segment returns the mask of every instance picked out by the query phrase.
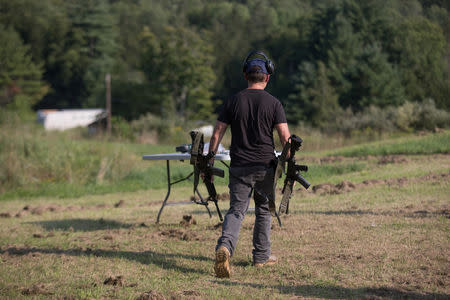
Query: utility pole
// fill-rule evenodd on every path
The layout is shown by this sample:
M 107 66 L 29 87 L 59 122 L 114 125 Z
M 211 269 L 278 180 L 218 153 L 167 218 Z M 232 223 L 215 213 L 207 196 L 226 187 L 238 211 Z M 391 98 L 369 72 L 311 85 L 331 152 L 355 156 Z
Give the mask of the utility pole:
M 108 72 L 105 77 L 106 89 L 106 102 L 107 122 L 107 132 L 109 136 L 111 133 L 111 76 Z

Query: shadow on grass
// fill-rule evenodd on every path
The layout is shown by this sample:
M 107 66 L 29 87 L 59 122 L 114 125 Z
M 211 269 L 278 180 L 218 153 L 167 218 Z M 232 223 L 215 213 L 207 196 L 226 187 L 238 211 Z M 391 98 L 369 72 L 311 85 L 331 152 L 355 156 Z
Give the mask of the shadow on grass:
M 427 293 L 422 293 L 397 289 L 388 287 L 370 288 L 359 288 L 353 289 L 330 285 L 296 285 L 292 286 L 248 283 L 224 280 L 215 280 L 212 282 L 230 287 L 238 286 L 249 287 L 260 289 L 275 289 L 281 294 L 302 297 L 314 297 L 328 299 L 347 299 L 351 298 L 360 299 L 377 299 L 381 298 L 392 299 L 449 299 L 450 295 L 449 294 Z
M 8 253 L 10 255 L 24 256 L 35 253 L 46 254 L 55 254 L 81 257 L 86 256 L 86 257 L 93 256 L 107 258 L 115 258 L 126 259 L 138 262 L 145 265 L 154 265 L 166 270 L 176 271 L 183 273 L 190 273 L 207 274 L 209 273 L 199 269 L 178 265 L 180 264 L 175 259 L 183 259 L 190 260 L 194 263 L 197 261 L 209 261 L 213 263 L 211 258 L 199 255 L 189 255 L 178 253 L 159 253 L 151 250 L 142 252 L 126 251 L 120 251 L 97 249 L 93 250 L 88 248 L 86 250 L 82 249 L 68 249 L 66 250 L 54 248 L 21 248 L 12 247 L 5 249 L 0 249 L 0 254 Z
M 90 231 L 103 230 L 114 229 L 129 228 L 133 226 L 112 220 L 102 219 L 104 218 L 96 219 L 78 219 L 70 219 L 56 220 L 44 221 L 28 222 L 27 224 L 39 225 L 48 231 L 60 230 L 67 231 L 67 230 L 74 231 L 81 231 L 86 232 Z
M 298 210 L 293 210 L 295 211 L 290 211 L 289 215 L 307 215 L 309 214 L 314 215 L 337 216 L 361 216 L 366 215 L 379 216 L 383 216 L 402 217 L 415 219 L 436 218 L 443 217 L 450 218 L 450 212 L 447 210 L 436 211 L 432 211 L 420 210 L 412 212 L 398 211 L 389 211 L 379 212 L 367 210 L 338 210 L 334 211 L 330 210 L 326 211 Z M 195 215 L 208 215 L 207 211 L 199 210 L 195 210 L 190 212 L 190 214 Z M 255 210 L 252 206 L 248 210 L 246 215 L 253 216 Z M 217 214 L 213 205 L 211 210 L 212 216 L 217 218 Z M 220 209 L 224 217 L 229 209 Z
M 295 210 L 292 214 L 301 214 L 305 215 L 305 214 L 328 215 L 362 215 L 385 216 L 395 216 L 411 218 L 430 218 L 439 217 L 443 216 L 449 218 L 450 216 L 449 212 L 447 210 L 437 211 L 430 211 L 420 210 L 412 212 L 397 211 L 393 212 L 387 211 L 382 212 L 378 212 L 367 210 L 352 210 L 318 211 Z

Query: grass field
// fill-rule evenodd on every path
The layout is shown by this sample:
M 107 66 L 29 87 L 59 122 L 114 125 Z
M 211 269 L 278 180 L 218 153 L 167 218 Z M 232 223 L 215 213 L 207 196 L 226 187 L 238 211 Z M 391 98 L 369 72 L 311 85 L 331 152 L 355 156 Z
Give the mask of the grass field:
M 282 217 L 282 229 L 273 219 L 272 252 L 280 259 L 278 265 L 256 270 L 251 264 L 253 212 L 249 212 L 244 221 L 235 255 L 232 259 L 232 279 L 218 279 L 213 275 L 214 249 L 221 227 L 215 214 L 210 219 L 205 208 L 194 204 L 166 206 L 160 224 L 155 224 L 156 216 L 166 192 L 161 186 L 93 195 L 86 193 L 79 197 L 39 196 L 28 198 L 10 196 L 0 201 L 0 297 L 8 299 L 27 298 L 92 299 L 205 299 L 209 298 L 274 299 L 309 298 L 342 299 L 383 299 L 387 298 L 450 299 L 450 149 L 447 133 L 436 140 L 436 135 L 414 139 L 404 138 L 300 155 L 311 168 L 306 177 L 313 183 L 309 191 L 302 191 L 299 184 L 291 201 L 290 214 Z M 189 201 L 193 188 L 187 184 L 173 189 L 169 202 Z M 135 172 L 135 180 L 151 181 L 153 174 L 143 169 Z M 193 217 L 194 223 L 181 224 L 185 214 Z M 222 212 L 226 212 L 228 201 L 220 201 Z M 217 186 L 219 193 L 227 193 L 226 185 Z

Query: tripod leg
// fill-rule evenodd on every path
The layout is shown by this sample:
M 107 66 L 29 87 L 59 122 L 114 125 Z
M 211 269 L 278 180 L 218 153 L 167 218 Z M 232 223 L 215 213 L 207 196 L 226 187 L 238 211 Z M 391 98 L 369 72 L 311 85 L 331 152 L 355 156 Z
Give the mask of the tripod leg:
M 202 203 L 202 205 L 204 205 L 207 210 L 208 213 L 210 218 L 212 217 L 212 215 L 208 206 L 208 202 L 203 199 L 205 198 L 203 198 L 197 188 L 196 191 L 196 192 L 200 198 Z
M 164 207 L 165 206 L 168 199 L 171 191 L 171 187 L 170 172 L 169 160 L 167 160 L 166 163 L 167 170 L 168 184 L 168 191 L 160 209 L 158 213 L 156 222 L 158 225 L 160 218 L 160 217 Z

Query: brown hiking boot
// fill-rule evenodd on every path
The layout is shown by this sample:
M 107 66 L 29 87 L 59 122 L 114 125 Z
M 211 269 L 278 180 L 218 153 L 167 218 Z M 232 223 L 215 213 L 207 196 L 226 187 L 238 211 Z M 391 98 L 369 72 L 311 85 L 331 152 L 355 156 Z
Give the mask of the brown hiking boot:
M 214 269 L 217 277 L 222 278 L 229 278 L 230 276 L 230 267 L 229 262 L 230 254 L 229 250 L 225 247 L 224 246 L 220 246 L 216 251 L 216 256 Z
M 277 257 L 275 256 L 269 256 L 269 258 L 266 262 L 262 263 L 254 263 L 254 266 L 258 268 L 266 266 L 275 265 L 278 261 Z

